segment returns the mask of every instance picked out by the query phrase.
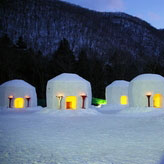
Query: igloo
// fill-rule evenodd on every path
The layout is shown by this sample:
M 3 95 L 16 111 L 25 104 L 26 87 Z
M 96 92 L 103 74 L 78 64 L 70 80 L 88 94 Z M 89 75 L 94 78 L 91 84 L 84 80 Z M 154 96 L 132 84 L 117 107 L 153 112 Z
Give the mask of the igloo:
M 128 90 L 129 82 L 124 80 L 116 80 L 106 87 L 106 96 L 107 104 L 120 105 L 127 105 L 128 103 Z
M 129 106 L 132 107 L 153 107 L 160 108 L 164 107 L 164 102 L 163 104 L 164 97 L 163 99 L 164 93 L 164 79 L 162 76 L 155 74 L 143 74 L 138 76 L 131 81 L 129 85 L 129 90 L 128 94 L 129 100 Z
M 76 74 L 63 73 L 48 81 L 47 86 L 46 96 L 47 102 L 47 108 L 54 109 L 66 109 L 70 110 L 83 109 L 89 108 L 91 105 L 91 97 L 92 99 L 91 87 L 90 82 L 87 81 L 81 77 Z
M 12 108 L 21 108 L 32 107 L 36 107 L 37 105 L 37 97 L 35 88 L 26 82 L 22 80 L 12 80 L 7 82 L 6 82 L 1 85 L 0 86 L 0 105 L 1 107 Z

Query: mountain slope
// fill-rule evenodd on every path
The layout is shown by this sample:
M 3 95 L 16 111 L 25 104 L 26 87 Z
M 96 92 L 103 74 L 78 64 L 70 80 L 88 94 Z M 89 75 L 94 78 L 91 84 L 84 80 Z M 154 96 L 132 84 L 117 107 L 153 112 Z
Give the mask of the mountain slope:
M 146 54 L 158 54 L 164 46 L 163 31 L 161 30 L 157 30 L 147 23 L 135 17 L 122 13 L 102 13 L 89 10 L 82 8 L 78 6 L 56 0 L 46 0 L 48 1 L 40 0 L 4 0 L 0 7 L 0 35 L 7 33 L 12 40 L 15 41 L 17 40 L 19 36 L 22 36 L 26 42 L 28 46 L 33 48 L 36 50 L 41 50 L 45 54 L 53 53 L 57 47 L 60 40 L 66 38 L 70 43 L 71 47 L 75 52 L 82 48 L 91 49 L 89 50 L 97 51 L 101 55 L 106 54 L 112 50 L 118 49 L 123 50 L 129 52 L 134 55 L 142 51 Z

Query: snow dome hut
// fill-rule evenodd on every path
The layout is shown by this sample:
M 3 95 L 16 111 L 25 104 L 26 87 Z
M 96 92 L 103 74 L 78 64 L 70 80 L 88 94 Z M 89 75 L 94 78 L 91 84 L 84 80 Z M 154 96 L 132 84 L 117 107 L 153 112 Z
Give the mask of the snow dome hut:
M 91 104 L 92 93 L 91 92 L 91 87 L 90 83 L 81 77 L 75 74 L 63 73 L 48 81 L 47 86 L 47 107 L 51 109 L 67 109 L 72 110 L 89 108 Z
M 107 104 L 120 105 L 127 105 L 128 103 L 128 89 L 129 83 L 128 81 L 120 80 L 116 80 L 106 87 L 106 96 Z
M 22 80 L 12 80 L 7 82 L 6 82 L 1 85 L 0 86 L 0 105 L 1 107 L 14 108 L 21 108 L 32 107 L 36 107 L 37 105 L 37 97 L 35 88 L 26 82 Z
M 160 108 L 164 107 L 164 102 L 163 104 L 164 96 L 164 79 L 162 76 L 155 74 L 143 74 L 138 76 L 131 81 L 129 85 L 129 94 L 128 92 L 129 98 L 129 106 L 132 107 L 151 107 Z

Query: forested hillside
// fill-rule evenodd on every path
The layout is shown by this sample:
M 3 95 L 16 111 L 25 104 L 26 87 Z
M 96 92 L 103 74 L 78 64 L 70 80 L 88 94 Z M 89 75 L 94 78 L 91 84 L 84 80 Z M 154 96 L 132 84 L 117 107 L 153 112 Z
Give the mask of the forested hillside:
M 96 51 L 101 56 L 106 57 L 116 49 L 129 52 L 133 55 L 137 55 L 142 51 L 146 54 L 152 55 L 156 55 L 160 53 L 164 46 L 164 39 L 162 31 L 156 29 L 144 21 L 138 18 L 128 15 L 124 13 L 104 13 L 92 11 L 64 2 L 56 0 L 12 0 L 2 0 L 0 7 L 0 24 L 1 26 L 0 35 L 8 34 L 8 35 L 14 43 L 21 35 L 26 42 L 28 47 L 30 47 L 38 51 L 39 50 L 44 54 L 50 54 L 54 52 L 57 48 L 59 41 L 65 38 L 69 41 L 71 48 L 75 53 L 76 56 L 80 49 L 84 48 L 88 50 Z

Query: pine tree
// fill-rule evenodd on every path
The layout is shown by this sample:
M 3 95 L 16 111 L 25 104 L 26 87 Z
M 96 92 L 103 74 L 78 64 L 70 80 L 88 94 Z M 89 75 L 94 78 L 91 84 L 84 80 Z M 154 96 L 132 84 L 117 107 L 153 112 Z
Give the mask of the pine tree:
M 82 49 L 79 54 L 77 64 L 77 74 L 78 74 L 86 79 L 90 78 L 89 77 L 89 69 L 90 71 L 89 64 L 89 60 L 87 56 L 86 51 L 83 49 Z
M 65 39 L 61 40 L 58 48 L 56 52 L 55 52 L 52 60 L 55 67 L 55 70 L 56 68 L 58 74 L 61 73 L 67 72 L 68 73 L 74 73 L 75 71 L 75 62 L 76 64 L 75 58 L 71 49 L 70 48 L 68 40 L 67 40 L 64 38 Z
M 13 46 L 12 42 L 6 33 L 1 39 L 0 37 L 0 48 L 4 49 L 9 48 Z
M 21 35 L 18 39 L 18 42 L 17 40 L 16 45 L 18 49 L 23 49 L 24 51 L 27 47 L 26 43 L 24 41 L 22 36 Z
M 92 86 L 93 96 L 97 98 L 104 98 L 104 87 L 105 89 L 104 82 L 104 76 L 103 65 L 102 61 L 98 58 L 98 54 L 94 53 L 90 55 L 93 57 L 91 59 L 90 57 L 89 68 L 90 66 L 89 75 L 89 81 L 91 82 Z

